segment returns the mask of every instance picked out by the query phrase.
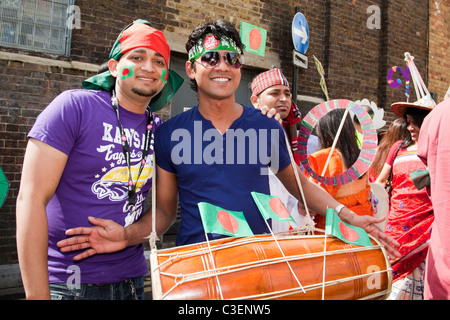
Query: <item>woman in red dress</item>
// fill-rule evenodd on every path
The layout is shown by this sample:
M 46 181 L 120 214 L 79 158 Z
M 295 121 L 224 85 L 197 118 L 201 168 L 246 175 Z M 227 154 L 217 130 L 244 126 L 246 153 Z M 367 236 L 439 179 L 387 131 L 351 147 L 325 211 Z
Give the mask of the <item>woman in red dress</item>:
M 414 104 L 399 104 L 392 104 L 392 112 L 406 119 L 411 137 L 395 143 L 391 148 L 385 164 L 376 182 L 385 186 L 392 170 L 392 194 L 391 192 L 389 214 L 385 232 L 391 236 L 401 244 L 399 251 L 404 257 L 392 262 L 394 284 L 393 293 L 396 294 L 396 299 L 423 299 L 423 272 L 427 250 L 427 242 L 431 236 L 432 225 L 434 218 L 432 204 L 425 189 L 418 190 L 409 174 L 418 170 L 426 171 L 426 167 L 417 155 L 417 142 L 419 138 L 420 128 L 425 117 L 431 111 L 430 107 Z

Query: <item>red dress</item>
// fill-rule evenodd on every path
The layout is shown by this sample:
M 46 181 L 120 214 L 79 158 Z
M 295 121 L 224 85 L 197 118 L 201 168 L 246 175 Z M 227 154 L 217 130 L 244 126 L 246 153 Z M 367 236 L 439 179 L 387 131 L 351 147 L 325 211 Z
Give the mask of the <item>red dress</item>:
M 403 256 L 429 240 L 431 236 L 432 224 L 434 220 L 433 210 L 431 201 L 427 194 L 426 189 L 417 190 L 410 177 L 410 173 L 419 169 L 426 170 L 426 167 L 417 155 L 417 150 L 409 151 L 406 149 L 400 149 L 394 161 L 394 154 L 402 141 L 398 141 L 392 147 L 387 158 L 386 163 L 392 166 L 393 172 L 392 194 L 391 198 L 389 214 L 385 232 L 398 241 L 401 245 L 399 251 Z M 394 281 L 398 280 L 408 275 L 424 261 L 426 257 L 427 250 L 423 250 L 406 259 L 404 259 L 397 263 L 393 262 L 393 273 Z

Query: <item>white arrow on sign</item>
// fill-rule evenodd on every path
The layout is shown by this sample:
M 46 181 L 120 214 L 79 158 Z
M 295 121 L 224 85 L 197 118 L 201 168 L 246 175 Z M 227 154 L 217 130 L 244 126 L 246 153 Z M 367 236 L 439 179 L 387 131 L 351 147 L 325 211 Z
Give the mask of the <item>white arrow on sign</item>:
M 308 35 L 304 26 L 302 26 L 302 30 L 301 30 L 298 28 L 294 28 L 294 33 L 303 39 L 302 42 L 302 44 L 306 44 L 306 43 L 308 39 Z

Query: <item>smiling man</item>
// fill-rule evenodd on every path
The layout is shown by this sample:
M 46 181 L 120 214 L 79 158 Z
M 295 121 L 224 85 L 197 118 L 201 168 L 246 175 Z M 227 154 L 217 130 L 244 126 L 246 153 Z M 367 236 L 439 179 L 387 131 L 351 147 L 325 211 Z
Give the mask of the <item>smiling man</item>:
M 65 231 L 76 226 L 90 226 L 89 217 L 107 218 L 122 226 L 128 226 L 139 220 L 144 214 L 144 200 L 151 186 L 153 143 L 154 131 L 162 121 L 151 113 L 165 106 L 181 84 L 178 76 L 169 70 L 170 49 L 162 32 L 155 29 L 147 21 L 137 20 L 122 31 L 111 51 L 108 70 L 83 82 L 83 86 L 88 89 L 66 91 L 53 100 L 39 116 L 29 135 L 17 204 L 17 237 L 19 260 L 27 299 L 130 299 L 143 298 L 143 276 L 148 272 L 142 245 L 129 246 L 125 250 L 107 255 L 99 255 L 74 265 L 72 253 L 61 253 L 56 243 L 66 238 Z

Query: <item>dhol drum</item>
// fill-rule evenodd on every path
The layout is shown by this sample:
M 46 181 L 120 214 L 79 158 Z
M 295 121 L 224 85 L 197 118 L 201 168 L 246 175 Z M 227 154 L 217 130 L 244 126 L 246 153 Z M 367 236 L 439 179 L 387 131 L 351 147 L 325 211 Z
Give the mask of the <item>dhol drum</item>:
M 324 299 L 344 300 L 361 299 L 386 299 L 391 290 L 392 280 L 392 271 L 388 256 L 383 246 L 371 237 L 373 246 L 365 247 L 348 244 L 332 236 L 279 234 L 275 236 L 277 240 L 271 235 L 266 235 L 244 238 L 228 238 L 167 249 L 151 251 L 150 259 L 153 299 L 194 300 L 235 299 L 239 300 L 252 299 L 270 300 L 275 299 L 319 300 Z M 325 265 L 325 275 L 322 273 Z

